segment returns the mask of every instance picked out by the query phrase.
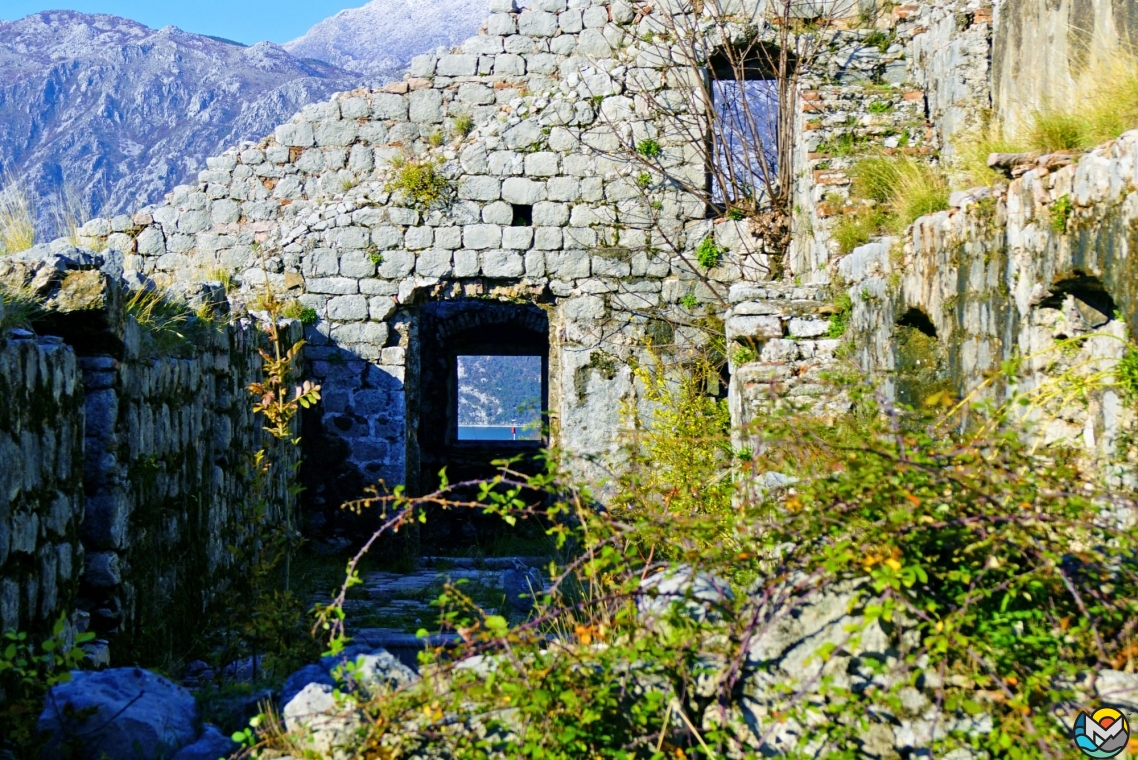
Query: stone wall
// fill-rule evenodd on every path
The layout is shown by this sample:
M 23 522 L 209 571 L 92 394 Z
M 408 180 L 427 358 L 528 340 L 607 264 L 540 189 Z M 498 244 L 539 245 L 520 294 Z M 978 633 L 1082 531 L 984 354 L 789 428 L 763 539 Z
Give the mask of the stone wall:
M 61 613 L 70 613 L 73 609 L 84 558 L 78 536 L 83 510 L 83 387 L 74 351 L 56 338 L 38 338 L 22 330 L 0 337 L 0 393 L 5 401 L 0 407 L 0 630 L 48 631 Z
M 903 240 L 886 240 L 861 247 L 837 264 L 854 303 L 852 323 L 859 365 L 880 378 L 884 396 L 919 403 L 932 393 L 948 389 L 954 398 L 971 397 L 1001 402 L 1013 393 L 1026 393 L 1034 401 L 1024 409 L 1042 440 L 1074 443 L 1110 461 L 1118 437 L 1130 434 L 1136 418 L 1112 372 L 1138 329 L 1138 274 L 1133 270 L 1134 221 L 1138 216 L 1138 132 L 1133 132 L 1070 163 L 1070 156 L 1047 157 L 1006 187 L 954 194 L 952 210 L 919 219 Z M 1043 392 L 1057 383 L 1093 382 L 1089 393 L 1054 398 Z M 1022 369 L 1010 383 L 999 379 L 1000 365 L 1016 357 L 1023 359 Z M 905 353 L 913 329 L 925 335 L 923 355 Z M 923 357 L 932 363 L 918 366 Z
M 1002 122 L 1014 132 L 1029 123 L 1032 113 L 1051 104 L 1063 104 L 1076 94 L 1080 80 L 1093 64 L 1116 61 L 1120 55 L 1134 55 L 1138 41 L 1138 5 L 1116 0 L 1001 0 L 996 7 L 997 24 L 992 58 L 993 104 Z
M 5 284 L 34 294 L 43 311 L 33 323 L 41 339 L 22 329 L 9 331 L 0 359 L 1 390 L 14 402 L 0 413 L 0 449 L 5 500 L 0 518 L 0 583 L 4 628 L 35 629 L 62 610 L 88 612 L 93 630 L 111 640 L 114 659 L 123 663 L 156 661 L 191 642 L 200 630 L 208 605 L 240 569 L 229 549 L 253 528 L 254 499 L 252 457 L 267 439 L 245 386 L 261 378 L 263 335 L 249 319 L 229 320 L 223 292 L 217 284 L 180 283 L 177 289 L 192 305 L 210 302 L 217 320 L 198 329 L 182 324 L 187 340 L 158 343 L 128 308 L 120 257 L 58 247 L 40 247 L 3 261 L 0 274 Z M 263 518 L 269 525 L 280 521 L 280 488 L 274 480 L 263 494 L 269 508 Z M 298 454 L 291 447 L 277 457 L 274 467 L 291 468 Z M 301 340 L 300 323 L 290 322 L 283 329 L 285 342 Z

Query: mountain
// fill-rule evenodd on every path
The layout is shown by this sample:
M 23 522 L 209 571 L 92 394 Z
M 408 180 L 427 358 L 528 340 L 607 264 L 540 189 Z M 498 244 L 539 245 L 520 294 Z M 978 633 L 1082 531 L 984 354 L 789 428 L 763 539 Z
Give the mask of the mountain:
M 412 57 L 440 46 L 448 48 L 474 36 L 489 14 L 489 0 L 373 0 L 362 7 L 342 11 L 317 24 L 301 37 L 285 44 L 284 48 L 297 57 L 321 59 L 341 68 L 361 73 L 369 84 L 376 85 L 401 77 Z
M 0 173 L 21 177 L 39 211 L 41 228 L 47 226 L 56 200 L 66 189 L 88 213 L 106 215 L 127 211 L 157 200 L 176 185 L 194 178 L 208 157 L 242 140 L 262 138 L 304 106 L 360 85 L 360 76 L 320 61 L 299 59 L 276 44 L 264 42 L 248 47 L 226 40 L 186 33 L 172 26 L 157 30 L 121 17 L 52 10 L 11 22 L 0 21 Z

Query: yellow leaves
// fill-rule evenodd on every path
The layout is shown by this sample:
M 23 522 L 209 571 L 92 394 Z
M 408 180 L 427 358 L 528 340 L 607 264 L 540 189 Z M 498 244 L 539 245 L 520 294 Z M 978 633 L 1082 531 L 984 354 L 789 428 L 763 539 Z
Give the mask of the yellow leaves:
M 906 491 L 904 495 L 907 501 L 908 501 L 914 506 L 918 506 L 922 503 L 921 499 L 910 492 Z
M 592 626 L 577 625 L 575 628 L 575 634 L 579 642 L 585 646 L 589 646 L 592 642 L 597 633 L 596 629 Z
M 1003 679 L 1006 684 L 1013 687 L 1018 685 L 1019 681 L 1017 677 L 1013 675 L 1007 676 Z
M 437 722 L 442 720 L 444 716 L 443 712 L 436 703 L 423 704 L 423 712 L 426 719 L 433 722 Z
M 901 570 L 902 565 L 900 561 L 894 558 L 890 558 L 886 560 L 884 564 L 895 572 L 897 572 Z
M 861 561 L 863 567 L 866 572 L 870 572 L 875 565 L 879 564 L 883 564 L 895 572 L 901 571 L 902 565 L 901 559 L 902 555 L 901 550 L 897 547 L 893 547 L 888 550 L 888 557 L 884 551 L 880 554 L 867 554 Z
M 801 509 L 803 505 L 802 501 L 796 496 L 790 496 L 785 503 L 788 510 L 792 512 L 795 512 Z

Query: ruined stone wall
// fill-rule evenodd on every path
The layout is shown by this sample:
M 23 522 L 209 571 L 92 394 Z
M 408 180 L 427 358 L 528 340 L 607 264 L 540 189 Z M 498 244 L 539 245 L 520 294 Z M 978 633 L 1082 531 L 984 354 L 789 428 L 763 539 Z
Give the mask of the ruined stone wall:
M 1030 123 L 1032 113 L 1051 104 L 1062 105 L 1076 95 L 1081 79 L 1093 65 L 1115 61 L 1121 56 L 1134 56 L 1138 49 L 1138 4 L 1116 0 L 1002 0 L 996 4 L 996 31 L 992 58 L 993 104 L 1001 121 L 1012 133 Z
M 21 332 L 0 337 L 0 426 L 0 630 L 49 631 L 59 615 L 73 611 L 84 552 L 78 538 L 83 509 L 83 385 L 73 350 L 54 337 L 36 338 L 29 333 Z
M 1044 442 L 1063 441 L 1084 447 L 1109 461 L 1120 436 L 1131 434 L 1135 419 L 1114 370 L 1138 327 L 1138 274 L 1134 270 L 1134 221 L 1138 216 L 1138 133 L 1131 132 L 1067 165 L 1070 157 L 1047 157 L 1006 187 L 954 194 L 952 210 L 919 219 L 902 241 L 885 240 L 862 247 L 838 262 L 853 302 L 852 329 L 856 339 L 858 364 L 880 378 L 884 396 L 918 404 L 940 390 L 960 399 L 980 389 L 972 398 L 1000 402 L 1018 392 L 1033 400 L 1024 410 Z M 1010 382 L 997 376 L 1002 363 L 1017 357 L 1024 363 Z M 920 321 L 918 313 L 928 318 L 919 350 L 912 350 L 913 325 Z M 1081 385 L 1090 392 L 1050 397 L 1048 389 Z
M 179 283 L 179 293 L 209 301 L 219 313 L 213 327 L 181 326 L 189 340 L 156 343 L 129 310 L 116 254 L 101 255 L 57 246 L 43 246 L 4 260 L 0 276 L 6 285 L 34 295 L 42 310 L 32 325 L 44 338 L 22 329 L 9 330 L 0 354 L 0 389 L 11 402 L 0 413 L 0 473 L 5 501 L 0 512 L 0 606 L 4 628 L 41 629 L 61 612 L 85 611 L 94 630 L 110 640 L 113 658 L 122 663 L 156 661 L 193 640 L 200 631 L 209 603 L 243 570 L 230 549 L 253 528 L 254 500 L 264 498 L 264 524 L 280 523 L 280 484 L 273 479 L 261 494 L 254 489 L 252 455 L 266 444 L 262 418 L 254 414 L 246 386 L 261 379 L 263 335 L 249 319 L 229 321 L 223 296 L 216 287 Z M 289 469 L 298 453 L 289 446 L 275 455 L 274 468 Z M 301 340 L 300 324 L 292 321 L 283 330 L 285 342 Z
M 858 160 L 871 155 L 907 155 L 948 168 L 959 155 L 955 143 L 973 138 L 984 123 L 990 104 L 989 60 L 992 30 L 991 0 L 958 0 L 939 4 L 900 4 L 878 17 L 876 28 L 827 31 L 827 42 L 810 72 L 803 78 L 798 104 L 795 166 L 800 168 L 794 190 L 794 233 L 788 270 L 804 281 L 828 282 L 838 249 L 831 232 L 839 217 L 858 208 L 850 199 L 851 170 Z

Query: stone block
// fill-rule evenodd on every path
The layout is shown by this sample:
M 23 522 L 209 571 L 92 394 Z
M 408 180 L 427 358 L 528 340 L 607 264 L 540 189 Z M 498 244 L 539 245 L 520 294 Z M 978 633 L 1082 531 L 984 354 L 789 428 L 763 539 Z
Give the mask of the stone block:
M 513 150 L 528 150 L 541 141 L 544 136 L 541 126 L 535 121 L 531 119 L 527 119 L 507 130 L 504 136 L 507 147 Z
M 411 272 L 415 264 L 415 256 L 408 251 L 400 249 L 387 251 L 383 254 L 383 259 L 378 268 L 378 277 L 389 279 L 396 279 L 404 277 Z
M 550 251 L 545 254 L 546 267 L 550 276 L 565 279 L 577 279 L 589 277 L 591 270 L 590 254 L 586 251 L 580 250 L 572 250 L 568 251 Z
M 513 208 L 511 204 L 500 201 L 496 201 L 485 206 L 482 211 L 482 221 L 490 224 L 494 224 L 502 226 L 508 226 L 512 224 L 514 215 Z
M 562 248 L 562 230 L 558 227 L 537 227 L 535 231 L 534 244 L 534 248 L 540 250 L 556 250 Z
M 601 297 L 589 295 L 567 299 L 560 304 L 561 313 L 567 320 L 576 321 L 595 321 L 603 318 L 605 314 L 605 304 Z
M 345 277 L 354 278 L 365 278 L 374 277 L 376 270 L 376 264 L 372 259 L 372 254 L 366 251 L 355 250 L 344 253 L 339 259 L 339 274 Z
M 518 16 L 518 26 L 520 34 L 528 36 L 541 38 L 554 36 L 558 30 L 557 16 L 552 13 L 527 9 Z
M 368 318 L 368 302 L 366 297 L 362 295 L 346 295 L 329 299 L 327 306 L 327 314 L 329 319 L 337 321 L 360 321 Z
M 828 320 L 814 319 L 792 318 L 789 323 L 788 331 L 791 336 L 802 338 L 815 338 L 826 334 L 829 330 L 830 326 Z
M 478 251 L 466 250 L 460 250 L 455 252 L 453 257 L 454 265 L 454 276 L 461 278 L 477 277 L 480 272 L 480 259 Z
M 463 233 L 464 248 L 478 250 L 500 247 L 502 241 L 502 228 L 497 225 L 487 224 L 477 224 L 464 227 Z
M 458 193 L 460 198 L 472 200 L 487 201 L 498 200 L 501 195 L 501 182 L 496 176 L 476 176 L 463 177 L 458 184 Z
M 525 60 L 522 56 L 512 53 L 507 53 L 496 56 L 494 67 L 494 73 L 498 75 L 507 76 L 524 76 L 526 67 Z
M 564 246 L 571 248 L 584 248 L 588 249 L 595 248 L 598 244 L 598 237 L 595 229 L 584 227 L 566 227 L 564 230 Z
M 436 56 L 427 54 L 412 57 L 409 70 L 413 77 L 424 78 L 434 77 L 437 59 Z
M 471 56 L 493 56 L 503 52 L 503 40 L 501 35 L 488 34 L 484 35 L 478 35 L 467 39 L 463 44 L 463 52 Z M 443 63 L 450 56 L 446 56 L 439 62 L 438 73 L 443 74 Z M 451 76 L 466 76 L 460 74 Z
M 462 247 L 462 227 L 441 227 L 435 229 L 434 240 L 434 244 L 436 247 L 454 250 Z
M 434 230 L 429 227 L 412 227 L 407 229 L 404 235 L 404 246 L 409 250 L 420 250 L 431 247 L 434 237 Z
M 572 9 L 559 14 L 558 19 L 558 24 L 561 31 L 570 34 L 575 34 L 580 32 L 584 27 L 581 9 Z
M 425 277 L 445 277 L 451 273 L 452 251 L 440 249 L 430 249 L 419 254 L 416 263 L 416 273 Z
M 84 582 L 92 587 L 105 589 L 117 587 L 122 581 L 122 575 L 120 562 L 118 554 L 114 552 L 88 552 L 85 558 Z
M 546 192 L 545 183 L 519 177 L 510 177 L 503 182 L 502 191 L 502 198 L 509 203 L 528 205 L 533 205 L 545 199 Z
M 326 277 L 324 278 L 312 278 L 307 281 L 307 289 L 309 293 L 336 295 L 355 294 L 358 290 L 358 285 L 355 279 L 340 277 Z
M 314 136 L 311 123 L 291 123 L 276 127 L 275 138 L 282 146 L 291 147 L 311 147 L 314 143 Z
M 398 228 L 391 226 L 374 227 L 371 231 L 371 241 L 379 250 L 387 250 L 401 247 L 403 243 L 403 232 Z
M 373 93 L 372 98 L 372 116 L 377 119 L 406 120 L 408 116 L 409 108 L 408 100 L 405 96 L 387 93 Z
M 458 102 L 467 103 L 473 105 L 493 105 L 495 101 L 495 97 L 494 92 L 491 88 L 481 84 L 471 83 L 464 83 L 458 88 L 457 95 Z M 485 152 L 484 145 L 481 151 Z
M 477 69 L 477 55 L 461 54 L 443 55 L 436 64 L 436 74 L 440 76 L 475 76 Z M 416 98 L 412 94 L 412 109 Z
M 342 249 L 360 249 L 368 247 L 371 236 L 370 232 L 367 228 L 351 226 L 337 230 L 335 238 L 336 242 L 336 246 Z
M 540 177 L 551 177 L 559 173 L 560 158 L 557 153 L 547 152 L 538 152 L 526 155 L 524 164 L 526 175 Z
M 486 277 L 511 278 L 521 277 L 525 271 L 523 255 L 515 252 L 502 250 L 489 250 L 481 253 L 482 271 Z
M 413 91 L 408 97 L 409 104 L 408 117 L 412 122 L 424 124 L 435 124 L 443 122 L 442 94 L 439 90 L 431 89 Z
M 344 119 L 356 119 L 369 117 L 370 111 L 370 107 L 367 99 L 360 97 L 351 97 L 340 100 L 340 108 L 341 114 Z
M 533 240 L 533 227 L 507 227 L 503 229 L 502 240 L 502 247 L 507 249 L 522 250 L 526 250 L 530 248 Z
M 764 316 L 738 316 L 728 319 L 726 327 L 727 339 L 730 341 L 739 338 L 763 341 L 783 337 L 783 330 L 781 320 L 776 316 L 762 315 Z
M 369 310 L 370 318 L 374 321 L 385 321 L 392 316 L 396 310 L 397 306 L 395 299 L 390 295 L 378 295 L 369 299 Z
M 507 36 L 517 33 L 517 27 L 513 16 L 507 13 L 494 13 L 490 15 L 487 24 L 487 34 L 497 36 Z
M 317 124 L 314 133 L 316 145 L 322 147 L 340 147 L 350 145 L 356 138 L 358 134 L 358 124 L 353 121 L 332 121 Z
M 389 332 L 389 326 L 382 322 L 360 322 L 332 326 L 331 337 L 334 342 L 341 345 L 368 344 L 373 346 L 382 347 L 387 340 Z
M 524 254 L 525 271 L 526 277 L 533 278 L 540 278 L 545 276 L 545 256 L 544 252 L 531 250 Z
M 570 219 L 570 212 L 569 207 L 561 203 L 547 202 L 540 202 L 533 205 L 533 222 L 535 226 L 561 227 L 567 224 Z
M 493 151 L 487 155 L 487 168 L 490 173 L 497 176 L 520 175 L 524 170 L 524 156 L 512 151 Z

